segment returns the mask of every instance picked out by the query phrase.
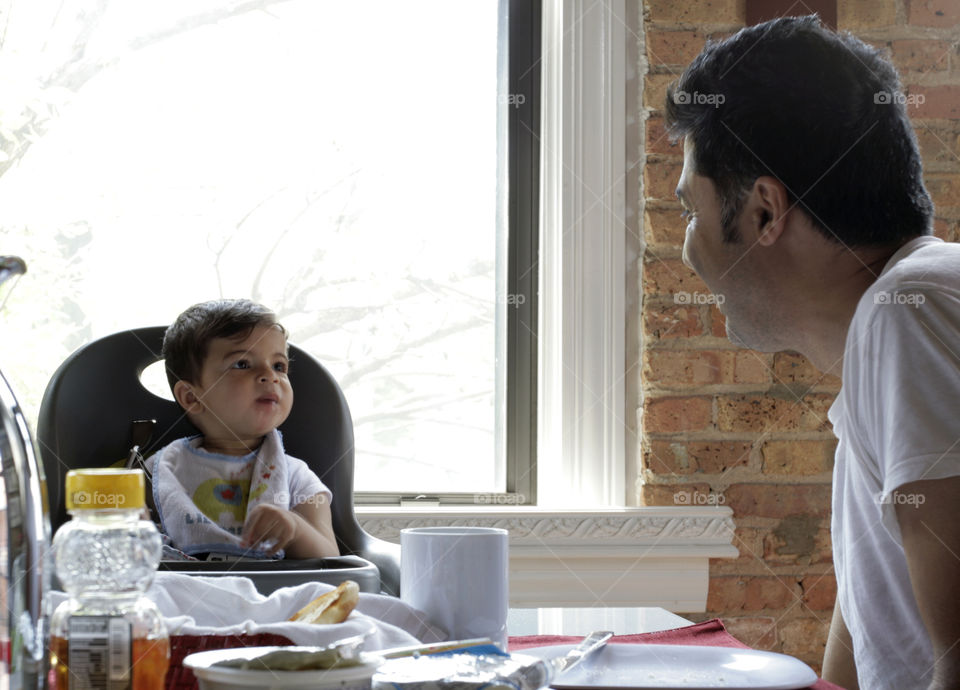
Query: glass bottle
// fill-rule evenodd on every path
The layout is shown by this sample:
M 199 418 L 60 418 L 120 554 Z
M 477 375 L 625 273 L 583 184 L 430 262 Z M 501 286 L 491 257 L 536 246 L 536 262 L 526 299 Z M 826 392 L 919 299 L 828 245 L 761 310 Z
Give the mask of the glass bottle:
M 161 556 L 162 546 L 160 536 L 152 521 L 140 519 L 144 505 L 145 480 L 141 470 L 102 469 L 83 469 L 68 472 L 66 478 L 66 508 L 73 518 L 57 531 L 51 546 L 57 575 L 69 598 L 58 606 L 50 620 L 50 657 L 55 690 L 163 690 L 169 662 L 169 638 L 158 608 L 144 594 L 154 577 Z

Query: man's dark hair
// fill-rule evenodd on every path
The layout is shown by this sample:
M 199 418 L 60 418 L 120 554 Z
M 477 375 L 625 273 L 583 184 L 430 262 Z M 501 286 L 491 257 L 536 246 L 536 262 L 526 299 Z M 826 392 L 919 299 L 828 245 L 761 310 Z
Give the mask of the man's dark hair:
M 278 322 L 274 313 L 260 304 L 244 299 L 229 300 L 224 299 L 199 303 L 185 310 L 165 332 L 162 349 L 168 381 L 172 391 L 177 381 L 182 380 L 198 384 L 203 364 L 211 341 L 216 338 L 246 338 L 254 328 L 261 326 L 277 326 L 286 336 L 286 330 Z
M 896 244 L 931 232 L 933 205 L 923 183 L 921 161 L 913 130 L 907 116 L 896 70 L 879 52 L 848 33 L 838 34 L 824 27 L 816 16 L 781 18 L 743 29 L 723 42 L 710 42 L 667 91 L 666 122 L 671 138 L 689 137 L 693 144 L 695 172 L 712 179 L 720 197 L 724 240 L 736 241 L 735 221 L 746 195 L 758 177 L 770 174 L 785 185 L 790 203 L 797 203 L 826 237 L 849 246 Z

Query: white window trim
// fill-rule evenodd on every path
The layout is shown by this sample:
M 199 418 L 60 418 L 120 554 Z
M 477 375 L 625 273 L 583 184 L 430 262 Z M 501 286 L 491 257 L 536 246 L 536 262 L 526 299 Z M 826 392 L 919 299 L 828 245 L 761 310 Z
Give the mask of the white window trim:
M 453 507 L 431 510 L 412 508 L 388 509 L 363 506 L 356 509 L 363 529 L 379 537 L 399 544 L 400 529 L 411 527 L 452 526 L 480 526 L 505 528 L 510 534 L 509 597 L 512 606 L 658 606 L 680 613 L 701 612 L 706 610 L 710 558 L 733 558 L 739 554 L 731 544 L 734 528 L 731 509 L 724 507 L 661 507 L 554 511 L 536 508 L 493 508 Z
M 735 558 L 733 511 L 727 507 L 625 507 L 625 320 L 626 66 L 624 0 L 544 0 L 541 154 L 540 327 L 538 422 L 538 507 L 446 507 L 437 509 L 357 507 L 360 524 L 373 535 L 397 542 L 404 527 L 451 525 L 496 526 L 510 531 L 510 599 L 513 606 L 661 606 L 675 612 L 705 611 L 710 558 Z
M 625 149 L 626 145 L 624 0 L 545 0 L 543 6 L 543 32 L 541 162 L 540 325 L 538 420 L 538 501 L 540 505 L 572 507 L 626 506 L 624 410 L 625 324 Z

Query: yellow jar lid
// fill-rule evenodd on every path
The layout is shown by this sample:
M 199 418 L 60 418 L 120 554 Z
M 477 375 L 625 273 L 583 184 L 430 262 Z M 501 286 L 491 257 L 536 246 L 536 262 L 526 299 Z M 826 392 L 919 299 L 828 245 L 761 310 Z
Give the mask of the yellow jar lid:
M 145 507 L 145 478 L 142 470 L 132 469 L 99 468 L 101 469 L 81 469 L 68 471 L 66 477 L 66 510 L 116 510 L 139 509 Z

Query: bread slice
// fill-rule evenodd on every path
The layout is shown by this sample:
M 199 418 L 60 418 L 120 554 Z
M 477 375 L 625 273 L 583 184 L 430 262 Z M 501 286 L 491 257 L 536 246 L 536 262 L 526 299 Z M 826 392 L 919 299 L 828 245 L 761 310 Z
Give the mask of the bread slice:
M 320 596 L 310 602 L 289 619 L 290 621 L 323 624 L 333 624 L 343 622 L 355 607 L 359 599 L 359 587 L 357 583 L 347 579 L 335 589 Z

